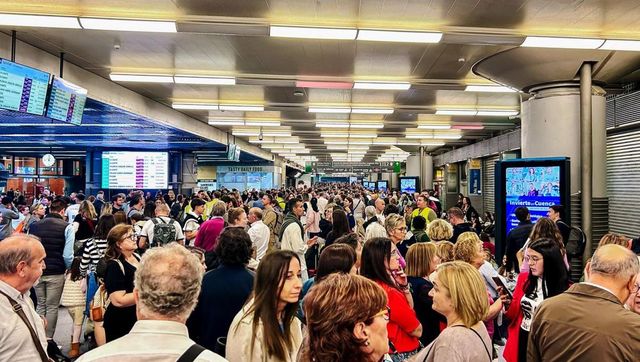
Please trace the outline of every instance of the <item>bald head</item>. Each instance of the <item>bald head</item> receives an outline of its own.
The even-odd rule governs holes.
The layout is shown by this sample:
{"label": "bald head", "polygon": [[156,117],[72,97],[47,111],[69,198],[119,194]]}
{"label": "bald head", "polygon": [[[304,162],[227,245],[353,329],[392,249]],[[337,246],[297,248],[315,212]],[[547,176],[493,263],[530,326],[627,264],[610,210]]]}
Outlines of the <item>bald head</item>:
{"label": "bald head", "polygon": [[157,205],[155,211],[156,216],[168,216],[170,211],[169,207],[168,205],[164,203],[161,203]]}
{"label": "bald head", "polygon": [[0,279],[22,293],[26,293],[40,277],[44,268],[45,251],[39,239],[33,236],[23,234],[9,237],[0,242]]}
{"label": "bald head", "polygon": [[375,202],[375,207],[379,214],[383,212],[386,205],[385,201],[381,198],[377,198]]}
{"label": "bald head", "polygon": [[637,256],[631,251],[619,245],[613,244],[608,244],[600,247],[595,252],[591,261],[590,270],[592,274],[596,274],[602,277],[626,281],[633,277],[640,272],[640,265]]}

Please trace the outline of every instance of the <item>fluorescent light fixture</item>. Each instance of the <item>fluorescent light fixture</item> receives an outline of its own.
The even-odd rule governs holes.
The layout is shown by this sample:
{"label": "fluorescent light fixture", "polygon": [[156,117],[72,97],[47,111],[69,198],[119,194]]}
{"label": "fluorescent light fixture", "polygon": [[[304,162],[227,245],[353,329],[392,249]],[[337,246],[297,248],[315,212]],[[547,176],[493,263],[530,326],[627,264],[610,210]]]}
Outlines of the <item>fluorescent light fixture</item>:
{"label": "fluorescent light fixture", "polygon": [[300,38],[323,39],[352,40],[356,39],[357,29],[347,28],[333,28],[311,27],[285,26],[270,25],[270,37],[277,37]]}
{"label": "fluorescent light fixture", "polygon": [[439,43],[443,35],[441,32],[419,32],[401,31],[379,30],[359,30],[357,38],[358,40],[373,41],[399,42],[422,43]]}
{"label": "fluorescent light fixture", "polygon": [[640,41],[634,40],[606,40],[602,46],[598,49],[609,50],[632,51],[640,51]]}
{"label": "fluorescent light fixture", "polygon": [[347,140],[333,140],[329,141],[325,140],[324,143],[326,145],[348,145],[349,143],[349,141]]}
{"label": "fluorescent light fixture", "polygon": [[17,26],[34,27],[57,28],[81,29],[81,27],[77,17],[60,16],[38,15],[16,14],[0,14],[0,25],[5,26]]}
{"label": "fluorescent light fixture", "polygon": [[434,134],[433,138],[440,139],[450,139],[454,140],[461,139],[463,135],[459,134]]}
{"label": "fluorescent light fixture", "polygon": [[373,133],[361,133],[363,134],[355,133],[350,133],[349,136],[351,138],[376,138],[377,136],[377,134]]}
{"label": "fluorescent light fixture", "polygon": [[421,145],[421,143],[417,141],[412,141],[398,140],[397,144],[400,145],[413,145],[417,146]]}
{"label": "fluorescent light fixture", "polygon": [[250,126],[269,127],[278,127],[282,124],[278,121],[266,121],[250,120],[246,120],[245,123],[246,126]]}
{"label": "fluorescent light fixture", "polygon": [[367,146],[362,146],[342,145],[328,145],[325,147],[329,150],[367,150],[370,148]]}
{"label": "fluorescent light fixture", "polygon": [[604,39],[582,38],[556,37],[527,36],[523,43],[522,42],[521,47],[534,47],[551,48],[574,49],[597,49],[604,44]]}
{"label": "fluorescent light fixture", "polygon": [[477,110],[456,109],[438,109],[435,114],[438,115],[447,115],[466,116],[474,116],[477,114]]}
{"label": "fluorescent light fixture", "polygon": [[202,76],[193,76],[179,75],[175,75],[174,80],[176,84],[185,84],[208,85],[235,85],[237,80],[233,77],[224,77]]}
{"label": "fluorescent light fixture", "polygon": [[260,135],[260,131],[234,131],[236,130],[232,131],[232,135],[237,136],[258,136]]}
{"label": "fluorescent light fixture", "polygon": [[484,129],[484,126],[481,124],[462,124],[460,125],[456,125],[452,126],[452,129],[463,130],[480,130]]}
{"label": "fluorescent light fixture", "polygon": [[218,110],[218,106],[217,104],[195,103],[172,103],[172,108],[182,110]]}
{"label": "fluorescent light fixture", "polygon": [[278,131],[264,131],[262,132],[263,136],[272,137],[290,137],[291,135],[291,133],[290,132]]}
{"label": "fluorescent light fixture", "polygon": [[351,112],[355,114],[391,114],[395,111],[394,110],[393,108],[352,108]]}
{"label": "fluorescent light fixture", "polygon": [[335,82],[313,81],[296,81],[296,87],[301,88],[310,88],[333,89],[351,89],[354,85],[350,82]]}
{"label": "fluorescent light fixture", "polygon": [[477,112],[477,116],[515,116],[519,114],[519,111],[515,110],[478,110]]}
{"label": "fluorescent light fixture", "polygon": [[408,133],[404,136],[407,138],[418,138],[416,139],[425,138],[433,138],[433,134],[431,133]]}
{"label": "fluorescent light fixture", "polygon": [[440,130],[451,129],[452,126],[449,124],[420,124],[416,127],[419,129],[425,129]]}
{"label": "fluorescent light fixture", "polygon": [[79,17],[81,26],[85,29],[98,30],[124,31],[145,32],[160,32],[175,33],[177,32],[176,23],[173,21],[138,20],[113,19]]}
{"label": "fluorescent light fixture", "polygon": [[111,73],[109,78],[113,81],[120,82],[136,82],[159,83],[173,83],[173,76],[169,75],[140,74],[127,74]]}
{"label": "fluorescent light fixture", "polygon": [[412,85],[408,82],[374,82],[356,81],[353,86],[354,89],[359,89],[382,90],[408,90]]}
{"label": "fluorescent light fixture", "polygon": [[309,112],[314,113],[350,113],[352,108],[348,107],[328,107],[314,106],[310,106],[308,109]]}
{"label": "fluorescent light fixture", "polygon": [[372,140],[350,140],[349,143],[349,145],[370,145],[373,143]]}
{"label": "fluorescent light fixture", "polygon": [[350,134],[346,133],[321,133],[321,137],[324,138],[348,138]]}
{"label": "fluorescent light fixture", "polygon": [[504,93],[513,93],[517,92],[517,91],[511,88],[505,86],[493,85],[470,85],[466,86],[465,91],[470,92],[483,92]]}
{"label": "fluorescent light fixture", "polygon": [[444,146],[445,144],[445,142],[422,142],[421,145],[424,146]]}
{"label": "fluorescent light fixture", "polygon": [[352,129],[379,129],[384,127],[384,124],[380,123],[375,124],[371,123],[353,123],[353,121],[350,125],[351,130]]}
{"label": "fluorescent light fixture", "polygon": [[316,127],[319,128],[349,128],[350,125],[347,123],[340,123],[322,122],[318,122],[320,123],[316,123]]}
{"label": "fluorescent light fixture", "polygon": [[282,149],[301,148],[305,148],[305,145],[301,144],[277,144],[273,143],[271,144],[266,144],[262,146],[262,148],[273,149]]}
{"label": "fluorescent light fixture", "polygon": [[262,105],[220,105],[219,108],[222,111],[264,111],[264,106]]}
{"label": "fluorescent light fixture", "polygon": [[263,137],[263,139],[259,139],[256,135],[256,137],[252,137],[249,139],[249,143],[260,144],[296,144],[300,143],[299,139],[295,138],[291,138],[277,139],[274,137]]}
{"label": "fluorescent light fixture", "polygon": [[233,126],[242,126],[246,123],[242,120],[222,120],[210,119],[208,122],[209,125],[214,125]]}

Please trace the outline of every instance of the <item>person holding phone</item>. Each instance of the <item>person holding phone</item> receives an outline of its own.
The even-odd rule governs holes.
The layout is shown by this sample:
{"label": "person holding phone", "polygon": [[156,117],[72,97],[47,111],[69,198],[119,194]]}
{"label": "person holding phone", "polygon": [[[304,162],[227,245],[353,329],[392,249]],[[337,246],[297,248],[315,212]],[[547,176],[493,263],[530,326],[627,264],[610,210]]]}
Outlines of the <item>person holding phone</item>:
{"label": "person holding phone", "polygon": [[530,242],[524,261],[529,267],[529,272],[524,272],[519,275],[516,287],[512,297],[502,286],[498,287],[501,298],[506,309],[505,316],[510,321],[508,329],[508,338],[503,356],[507,362],[526,361],[527,353],[527,344],[531,323],[536,310],[544,300],[560,294],[567,290],[570,284],[568,273],[564,262],[563,255],[556,241],[544,238]]}

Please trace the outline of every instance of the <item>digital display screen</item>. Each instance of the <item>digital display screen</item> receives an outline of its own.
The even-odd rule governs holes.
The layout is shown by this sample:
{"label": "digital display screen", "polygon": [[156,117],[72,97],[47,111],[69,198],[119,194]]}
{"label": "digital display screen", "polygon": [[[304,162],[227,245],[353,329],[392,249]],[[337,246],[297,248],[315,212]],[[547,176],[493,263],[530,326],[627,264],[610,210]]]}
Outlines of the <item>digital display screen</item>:
{"label": "digital display screen", "polygon": [[505,210],[506,218],[506,236],[510,230],[518,226],[519,222],[515,215],[515,211],[517,207],[524,206],[528,208],[531,216],[531,220],[534,224],[540,217],[546,217],[548,209],[551,205],[561,204],[560,185],[560,166],[539,166],[535,167],[507,167],[505,177],[506,206]]}
{"label": "digital display screen", "polygon": [[388,189],[388,181],[377,181],[376,185],[378,190],[381,191],[387,191]]}
{"label": "digital display screen", "polygon": [[46,116],[53,119],[77,125],[81,124],[83,114],[87,96],[87,90],[64,80],[60,78],[54,77],[49,98]]}
{"label": "digital display screen", "polygon": [[400,180],[400,188],[401,192],[406,193],[412,194],[416,192],[418,187],[418,179],[413,177],[408,178],[410,177],[405,178],[401,177]]}
{"label": "digital display screen", "polygon": [[42,116],[44,112],[45,102],[50,78],[50,74],[33,68],[14,63],[4,59],[0,59],[0,107],[9,110],[23,112]]}
{"label": "digital display screen", "polygon": [[238,162],[240,158],[240,148],[235,144],[229,144],[228,147],[227,160],[232,161]]}
{"label": "digital display screen", "polygon": [[130,152],[108,151],[102,153],[102,188],[113,189],[164,189],[168,188],[168,152]]}

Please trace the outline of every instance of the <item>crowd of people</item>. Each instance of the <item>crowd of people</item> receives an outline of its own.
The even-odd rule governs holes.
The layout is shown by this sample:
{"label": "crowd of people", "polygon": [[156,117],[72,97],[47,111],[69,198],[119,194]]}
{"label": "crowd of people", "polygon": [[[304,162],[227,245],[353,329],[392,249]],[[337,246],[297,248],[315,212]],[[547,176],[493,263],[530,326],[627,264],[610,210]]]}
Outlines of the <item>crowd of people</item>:
{"label": "crowd of people", "polygon": [[492,213],[480,216],[467,196],[459,195],[458,204],[445,210],[433,190],[412,194],[370,191],[357,184],[334,183],[259,191],[218,190],[197,192],[190,196],[134,190],[105,199],[104,191],[87,197],[81,192],[59,197],[46,192],[29,200],[13,190],[2,195],[0,210],[0,344],[0,361],[66,360],[53,338],[62,305],[73,321],[68,357],[84,361],[305,361],[491,361],[499,356],[497,346],[506,345],[502,356],[506,361],[635,360],[640,354],[640,263],[633,250],[638,242],[613,232],[604,236],[584,270],[584,282],[572,282],[569,269],[573,250],[566,251],[570,226],[562,220],[562,206],[552,205],[547,216],[533,223],[525,206],[515,210],[520,224],[508,234],[504,261],[495,261]]}

